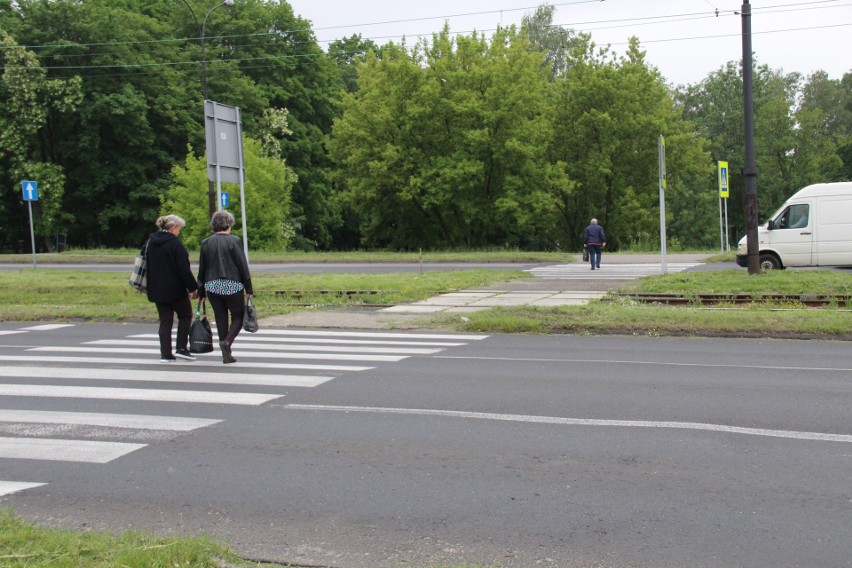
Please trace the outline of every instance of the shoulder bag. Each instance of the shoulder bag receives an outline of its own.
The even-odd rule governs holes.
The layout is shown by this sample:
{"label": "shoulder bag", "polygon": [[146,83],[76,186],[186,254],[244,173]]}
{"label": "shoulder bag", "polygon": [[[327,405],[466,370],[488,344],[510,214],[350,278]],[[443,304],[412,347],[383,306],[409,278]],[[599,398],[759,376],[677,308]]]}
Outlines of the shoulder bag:
{"label": "shoulder bag", "polygon": [[133,268],[130,275],[129,282],[130,286],[140,292],[145,292],[147,289],[147,250],[149,242],[148,240],[138,256],[136,256]]}
{"label": "shoulder bag", "polygon": [[214,351],[212,330],[206,315],[206,302],[203,300],[199,300],[195,315],[195,318],[191,325],[189,335],[189,349],[191,353],[208,353]]}

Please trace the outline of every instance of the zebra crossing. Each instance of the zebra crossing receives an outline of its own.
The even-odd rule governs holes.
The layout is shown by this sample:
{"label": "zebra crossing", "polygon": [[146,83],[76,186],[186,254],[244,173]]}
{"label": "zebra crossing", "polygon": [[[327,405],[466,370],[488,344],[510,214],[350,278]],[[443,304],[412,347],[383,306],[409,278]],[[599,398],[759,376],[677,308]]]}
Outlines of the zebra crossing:
{"label": "zebra crossing", "polygon": [[[599,270],[591,271],[589,264],[585,262],[532,268],[527,270],[535,277],[543,279],[574,280],[629,280],[662,274],[661,263],[607,264],[604,256],[604,262]],[[667,273],[674,273],[681,272],[702,264],[703,263],[667,263],[666,268]]]}
{"label": "zebra crossing", "polygon": [[[285,388],[313,388],[338,378],[341,374],[365,371],[413,357],[424,357],[487,338],[483,335],[465,335],[353,331],[282,330],[269,329],[253,334],[241,334],[234,346],[236,364],[222,365],[220,353],[200,354],[194,362],[160,363],[157,333],[130,333],[123,336],[92,339],[66,345],[51,344],[5,345],[0,348],[0,464],[7,460],[35,460],[105,464],[160,441],[219,424],[224,419],[197,410],[224,405],[253,408],[283,397]],[[81,412],[78,401],[120,401],[131,405],[136,413]],[[46,485],[45,479],[0,480],[0,497]],[[0,330],[0,337],[59,330],[71,324],[51,324]],[[157,403],[161,413],[164,403],[176,403],[175,416],[143,413],[148,403]],[[50,408],[20,409],[21,400],[29,407]],[[191,416],[194,410],[207,417]]]}

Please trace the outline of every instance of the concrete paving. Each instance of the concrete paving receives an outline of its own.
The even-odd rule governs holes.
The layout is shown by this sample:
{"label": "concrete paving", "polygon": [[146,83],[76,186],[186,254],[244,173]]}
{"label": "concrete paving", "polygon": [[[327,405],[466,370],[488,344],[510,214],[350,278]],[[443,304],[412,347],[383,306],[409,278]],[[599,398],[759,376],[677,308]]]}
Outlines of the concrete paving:
{"label": "concrete paving", "polygon": [[[660,255],[634,255],[604,254],[601,270],[592,271],[577,254],[573,263],[540,267],[530,270],[534,278],[510,281],[486,288],[466,290],[443,294],[422,301],[380,309],[350,308],[331,310],[303,310],[296,313],[263,319],[260,325],[272,327],[362,328],[375,329],[413,329],[428,326],[435,316],[455,314],[461,317],[466,313],[502,306],[545,306],[582,305],[602,297],[610,290],[638,277],[661,273]],[[701,262],[707,255],[678,255],[667,256],[668,273],[701,268]]]}

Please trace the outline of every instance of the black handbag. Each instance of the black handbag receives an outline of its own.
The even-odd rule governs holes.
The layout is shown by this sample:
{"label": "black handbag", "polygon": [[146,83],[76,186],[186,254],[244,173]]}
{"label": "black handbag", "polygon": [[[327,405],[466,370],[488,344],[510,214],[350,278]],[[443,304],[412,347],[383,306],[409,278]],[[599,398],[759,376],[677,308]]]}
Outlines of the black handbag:
{"label": "black handbag", "polygon": [[189,335],[189,349],[191,353],[208,353],[214,351],[212,330],[206,315],[206,302],[199,300],[195,318],[191,325]]}
{"label": "black handbag", "polygon": [[259,328],[258,326],[257,313],[251,298],[248,298],[247,300],[243,325],[243,328],[246,332],[253,333],[257,332]]}
{"label": "black handbag", "polygon": [[136,258],[134,264],[129,280],[129,284],[136,290],[140,292],[145,292],[147,289],[147,252],[148,244],[147,240],[145,245]]}

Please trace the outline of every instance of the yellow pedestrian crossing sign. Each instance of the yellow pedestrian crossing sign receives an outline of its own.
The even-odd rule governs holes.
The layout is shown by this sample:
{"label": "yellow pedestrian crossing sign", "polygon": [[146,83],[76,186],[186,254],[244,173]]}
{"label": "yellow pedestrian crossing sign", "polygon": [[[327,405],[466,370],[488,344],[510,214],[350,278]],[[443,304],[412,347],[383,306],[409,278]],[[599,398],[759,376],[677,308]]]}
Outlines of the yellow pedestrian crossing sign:
{"label": "yellow pedestrian crossing sign", "polygon": [[728,168],[728,161],[718,161],[718,170],[719,192],[719,196],[726,199],[729,197]]}

